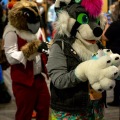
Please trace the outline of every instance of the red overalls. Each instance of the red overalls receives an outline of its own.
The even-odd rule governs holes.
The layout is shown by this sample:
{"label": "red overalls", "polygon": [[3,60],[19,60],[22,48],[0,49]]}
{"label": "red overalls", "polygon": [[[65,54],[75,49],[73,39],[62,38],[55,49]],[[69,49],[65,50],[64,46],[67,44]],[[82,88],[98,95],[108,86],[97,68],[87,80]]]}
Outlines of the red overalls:
{"label": "red overalls", "polygon": [[[47,85],[45,81],[45,79],[42,74],[37,74],[39,75],[34,76],[33,71],[33,61],[27,61],[26,66],[26,68],[23,64],[19,64],[11,65],[11,74],[12,82],[13,92],[15,97],[17,108],[16,117],[15,115],[15,120],[31,120],[33,110],[36,110],[37,113],[36,120],[48,120],[49,116],[49,111],[50,97]],[[19,51],[21,47],[27,43],[26,41],[22,39],[18,36],[18,49]],[[43,71],[42,72],[46,73],[46,69],[44,63],[46,62],[42,61],[42,67]],[[42,56],[41,59],[42,60],[43,60]]]}

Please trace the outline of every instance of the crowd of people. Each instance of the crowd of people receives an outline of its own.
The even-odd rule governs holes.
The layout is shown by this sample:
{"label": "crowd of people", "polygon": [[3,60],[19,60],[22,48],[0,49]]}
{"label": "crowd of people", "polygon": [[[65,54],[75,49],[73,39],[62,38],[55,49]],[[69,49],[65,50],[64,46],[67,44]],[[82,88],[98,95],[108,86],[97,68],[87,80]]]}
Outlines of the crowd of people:
{"label": "crowd of people", "polygon": [[[115,53],[116,53],[120,54],[120,50],[119,48],[120,40],[119,42],[120,38],[119,32],[120,28],[120,2],[119,0],[115,2],[110,6],[109,13],[109,17],[107,27],[105,31],[104,32],[104,39],[106,42],[106,48],[110,49]],[[116,106],[116,107],[120,106],[120,88],[119,90],[120,84],[120,80],[119,77],[116,81],[116,85],[113,92],[113,101],[107,104],[110,106]]]}
{"label": "crowd of people", "polygon": [[[96,53],[100,49],[105,49],[103,48],[111,49],[113,53],[118,53],[120,56],[120,51],[119,47],[120,39],[119,31],[120,27],[120,0],[113,3],[109,8],[108,13],[104,14],[104,18],[106,19],[107,23],[104,20],[103,22],[105,26],[101,26],[100,21],[95,22],[98,18],[101,12],[102,0],[99,0],[98,4],[99,11],[95,6],[96,13],[92,11],[84,1],[75,2],[59,0],[50,0],[41,2],[37,1],[28,1],[16,0],[12,1],[8,1],[8,4],[4,5],[1,0],[0,8],[0,104],[9,103],[13,96],[16,103],[17,109],[15,117],[16,120],[31,120],[33,112],[35,114],[36,120],[49,120],[47,119],[56,120],[82,120],[86,119],[95,120],[100,120],[104,119],[104,109],[107,105],[111,106],[120,107],[120,77],[115,77],[115,86],[113,90],[114,95],[113,97],[113,101],[109,103],[106,103],[106,99],[107,95],[106,88],[102,87],[101,82],[98,89],[93,89],[94,87],[91,82],[94,77],[91,77],[89,82],[89,75],[94,76],[91,71],[90,74],[88,74],[85,66],[89,64],[92,54]],[[8,72],[9,69],[9,78],[11,90],[8,90],[9,86],[5,85],[5,78],[3,73]],[[104,46],[100,40],[98,39],[106,41],[105,42]],[[90,3],[94,10],[94,3]],[[48,85],[46,80],[49,80],[50,86]],[[90,36],[91,32],[89,31],[93,31],[92,37]],[[3,54],[6,61],[1,60],[3,58]],[[87,42],[83,42],[85,38]],[[120,66],[118,66],[118,71],[120,68]],[[84,27],[85,24],[89,25]],[[78,41],[82,38],[81,42]],[[47,7],[43,6],[47,4]],[[113,78],[107,78],[112,80]],[[109,65],[105,68],[106,70]],[[51,41],[53,42],[51,46]],[[95,5],[97,5],[96,1]],[[11,91],[13,92],[11,95]]]}

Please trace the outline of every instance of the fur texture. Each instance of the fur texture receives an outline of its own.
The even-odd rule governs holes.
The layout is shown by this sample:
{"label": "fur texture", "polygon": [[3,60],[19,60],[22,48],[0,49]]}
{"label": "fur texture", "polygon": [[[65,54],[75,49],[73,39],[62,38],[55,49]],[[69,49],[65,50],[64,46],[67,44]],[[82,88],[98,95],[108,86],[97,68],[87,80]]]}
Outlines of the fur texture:
{"label": "fur texture", "polygon": [[29,59],[31,55],[35,54],[36,56],[38,48],[40,44],[40,41],[38,40],[34,40],[30,42],[29,42],[22,47],[21,50],[27,59]]}
{"label": "fur texture", "polygon": [[[72,46],[73,48],[77,53],[83,61],[88,60],[90,59],[92,54],[98,51],[98,48],[96,44],[91,44],[85,41],[86,40],[94,40],[99,41],[101,36],[99,37],[95,37],[93,34],[93,32],[88,24],[82,24],[78,29],[79,32],[76,34],[76,38],[77,38],[75,42],[74,42]],[[68,13],[69,12],[63,11],[61,11],[58,15],[58,21],[57,19],[55,28],[57,32],[58,30],[58,34],[63,35],[61,36],[68,35],[66,36],[70,37],[70,32],[76,20],[70,17]],[[102,13],[99,17],[100,19],[100,26],[103,30],[105,28],[106,20],[103,15]],[[80,47],[82,49],[79,49],[79,45]],[[81,54],[84,53],[86,54]]]}
{"label": "fur texture", "polygon": [[[101,92],[105,90],[109,90],[113,88],[114,88],[115,84],[115,81],[113,79],[117,78],[119,74],[119,71],[117,67],[113,66],[111,66],[112,64],[111,58],[108,56],[103,56],[98,59],[96,60],[89,60],[82,63],[78,65],[76,69],[75,70],[75,74],[77,77],[78,78],[84,82],[85,81],[88,79],[91,86],[95,91],[97,91]],[[108,61],[110,62],[107,62]]]}
{"label": "fur texture", "polygon": [[12,31],[17,33],[17,35],[19,35],[22,39],[26,39],[25,40],[30,42],[32,40],[40,38],[39,37],[38,35],[38,38],[36,34],[32,34],[30,31],[20,30],[16,28],[9,23],[7,26],[7,30],[6,28],[3,35],[3,39],[7,33]]}
{"label": "fur texture", "polygon": [[[69,14],[65,11],[61,11],[58,15],[58,19],[56,23],[55,29],[57,30],[60,35],[68,35],[66,36],[70,37],[70,32],[68,30],[68,22],[70,18]],[[64,18],[64,19],[63,20],[63,18]]]}
{"label": "fur texture", "polygon": [[59,8],[60,6],[60,2],[64,2],[66,5],[70,3],[71,0],[56,0],[55,5],[56,8]]}
{"label": "fur texture", "polygon": [[112,60],[112,64],[118,67],[120,64],[120,55],[116,53],[111,53],[113,52],[109,49],[104,49],[103,51],[105,54],[110,56]]}
{"label": "fur texture", "polygon": [[20,30],[24,30],[28,31],[27,23],[27,19],[26,18],[23,14],[23,13],[22,9],[27,8],[31,10],[36,14],[38,14],[32,9],[30,8],[33,7],[34,7],[38,9],[37,4],[33,2],[25,1],[20,2],[22,3],[17,2],[14,6],[9,12],[8,17],[9,20],[11,25],[12,25],[16,28]]}
{"label": "fur texture", "polygon": [[99,15],[101,12],[103,3],[102,0],[82,0],[81,5],[82,6],[83,6],[90,15],[91,16],[95,17],[99,16]]}
{"label": "fur texture", "polygon": [[[28,43],[21,48],[21,50],[23,53],[26,59],[27,59],[31,60],[35,58],[35,57],[38,53],[38,48],[40,44],[40,40],[37,38],[37,34],[32,33],[28,27],[28,23],[34,25],[32,24],[37,24],[35,23],[40,22],[40,14],[36,3],[35,2],[25,1],[20,1],[16,3],[9,12],[9,17],[8,15],[9,21],[8,25],[7,25],[3,35],[3,39],[5,37],[8,32],[16,32],[17,35],[21,38],[27,41]],[[34,21],[33,19],[34,19],[36,20]],[[32,18],[33,17],[34,15],[34,18]],[[29,18],[30,16],[30,19],[27,18]]]}
{"label": "fur texture", "polygon": [[[92,54],[96,53],[99,49],[97,43],[101,38],[102,33],[105,27],[106,22],[105,18],[102,13],[101,15],[102,5],[102,0],[82,0],[79,4],[72,1],[70,1],[70,3],[66,4],[66,2],[62,0],[62,2],[65,2],[66,6],[62,7],[64,8],[58,12],[58,18],[56,22],[56,32],[61,36],[67,36],[71,41],[73,37],[74,42],[72,43],[72,47],[76,52],[79,56],[80,58],[83,62],[78,65],[75,70],[75,74],[78,79],[84,83],[87,79],[88,80],[92,88],[96,91],[103,92],[101,91],[113,89],[115,85],[115,81],[113,79],[117,78],[119,74],[119,69],[115,66],[111,65],[115,59],[111,59],[111,57],[109,56],[101,56],[99,59],[95,60],[91,60]],[[73,35],[72,32],[76,32]],[[60,4],[60,0],[59,2],[58,4]],[[59,5],[57,6],[60,7]]]}

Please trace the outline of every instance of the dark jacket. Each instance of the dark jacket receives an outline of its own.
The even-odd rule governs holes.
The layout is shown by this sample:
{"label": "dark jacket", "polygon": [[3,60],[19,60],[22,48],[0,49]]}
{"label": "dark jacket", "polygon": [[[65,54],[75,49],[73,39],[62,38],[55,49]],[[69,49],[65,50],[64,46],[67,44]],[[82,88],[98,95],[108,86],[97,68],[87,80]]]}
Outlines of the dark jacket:
{"label": "dark jacket", "polygon": [[120,21],[115,21],[113,22],[112,22],[108,28],[105,33],[105,37],[106,36],[108,40],[106,44],[106,47],[107,49],[111,49],[113,53],[116,53],[120,54]]}
{"label": "dark jacket", "polygon": [[[11,65],[11,77],[13,82],[21,84],[28,86],[32,86],[34,82],[34,78],[33,65],[33,61],[27,61],[26,66],[26,68],[22,63],[18,64]],[[18,39],[18,49],[19,51],[21,47],[27,43],[27,41],[23,39],[18,36],[17,35]],[[47,72],[45,67],[43,57],[45,56],[41,55],[42,69],[43,67],[42,72],[46,74],[48,74],[45,72]],[[41,77],[41,75],[38,76]]]}
{"label": "dark jacket", "polygon": [[[55,87],[55,83],[57,87],[57,80],[59,75],[53,81],[52,79],[50,84],[51,96],[51,108],[55,110],[62,111],[71,112],[75,112],[86,113],[89,105],[90,100],[89,98],[88,85],[88,81],[86,82],[82,82],[76,78],[74,74],[74,70],[77,66],[79,64],[82,62],[78,55],[76,54],[75,53],[71,46],[71,43],[66,40],[63,40],[64,42],[64,49],[62,48],[62,44],[61,40],[57,39],[59,40],[55,41],[54,45],[58,47],[59,46],[62,51],[63,49],[63,57],[65,57],[61,59],[61,57],[59,60],[56,58],[56,61],[51,61],[52,56],[52,52],[51,50],[51,54],[49,57],[47,66],[49,75],[52,76],[50,71],[54,71],[55,72],[52,72],[54,75],[54,77],[56,77],[55,74],[59,74],[62,75],[59,77],[64,77],[60,80],[59,81],[59,86],[61,83],[63,87],[59,88]],[[57,55],[54,54],[54,58],[61,56],[58,51]],[[61,64],[62,65],[62,69],[59,65],[57,64]],[[50,66],[51,62],[53,62],[52,66]],[[56,47],[53,51],[56,50],[56,53],[57,51]],[[64,79],[64,81],[63,85],[62,83]],[[65,63],[62,64],[62,61],[63,62]],[[57,69],[58,67],[58,71],[57,73]],[[65,59],[65,60],[62,59],[66,58]],[[60,62],[61,62],[61,63],[57,63]],[[66,64],[65,66],[63,65]],[[60,82],[61,81],[62,79],[62,82]],[[65,82],[67,81],[68,83]],[[66,67],[67,65],[67,69]],[[55,69],[55,71],[53,70]],[[58,55],[59,53],[59,56]]]}
{"label": "dark jacket", "polygon": [[3,14],[2,4],[1,6],[0,4],[0,39],[2,39],[3,32],[4,28],[4,24],[2,20]]}

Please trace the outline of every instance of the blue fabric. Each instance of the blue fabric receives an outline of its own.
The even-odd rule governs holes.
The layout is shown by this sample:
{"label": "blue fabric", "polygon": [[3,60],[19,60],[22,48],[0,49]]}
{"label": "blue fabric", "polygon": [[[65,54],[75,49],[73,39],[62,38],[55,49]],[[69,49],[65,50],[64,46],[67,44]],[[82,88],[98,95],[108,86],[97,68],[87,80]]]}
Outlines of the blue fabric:
{"label": "blue fabric", "polygon": [[3,83],[3,79],[2,68],[0,64],[0,66],[0,84]]}
{"label": "blue fabric", "polygon": [[[91,59],[93,60],[97,60],[101,57],[100,56],[99,57],[97,53],[93,55],[92,55]],[[103,56],[106,56],[106,54],[105,52]]]}

